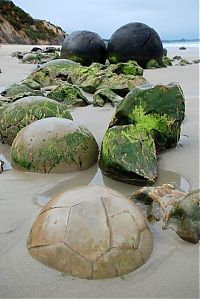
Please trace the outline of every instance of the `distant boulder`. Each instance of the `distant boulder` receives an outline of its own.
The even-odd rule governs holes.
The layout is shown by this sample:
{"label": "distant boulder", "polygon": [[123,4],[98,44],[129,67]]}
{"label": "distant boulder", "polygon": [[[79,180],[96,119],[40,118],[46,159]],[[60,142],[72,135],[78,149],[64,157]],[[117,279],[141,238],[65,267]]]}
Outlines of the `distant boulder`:
{"label": "distant boulder", "polygon": [[183,46],[178,49],[180,50],[186,50],[186,47]]}
{"label": "distant boulder", "polygon": [[61,53],[61,58],[66,58],[80,63],[83,65],[88,66],[92,64],[94,62],[98,62],[104,64],[106,60],[106,47],[104,42],[99,35],[93,32],[87,31],[75,31],[65,38],[65,39],[62,46]]}
{"label": "distant boulder", "polygon": [[162,58],[163,54],[163,46],[160,38],[156,31],[145,24],[136,22],[132,22],[121,27],[113,33],[108,43],[108,58],[111,63],[125,62],[129,60],[135,60],[140,66],[145,67],[147,62],[153,58],[159,62]]}

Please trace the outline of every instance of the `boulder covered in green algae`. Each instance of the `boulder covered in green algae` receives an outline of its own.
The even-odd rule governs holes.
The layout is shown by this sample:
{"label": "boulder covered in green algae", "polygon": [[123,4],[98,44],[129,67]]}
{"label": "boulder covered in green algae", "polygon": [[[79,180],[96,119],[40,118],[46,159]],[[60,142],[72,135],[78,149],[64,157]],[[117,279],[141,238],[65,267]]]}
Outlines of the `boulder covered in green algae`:
{"label": "boulder covered in green algae", "polygon": [[120,95],[124,96],[133,88],[139,85],[144,84],[148,81],[141,76],[137,76],[126,74],[124,73],[135,73],[141,73],[142,69],[138,66],[134,65],[134,61],[129,63],[119,64],[119,66],[106,66],[99,63],[94,63],[88,67],[84,67],[77,63],[57,63],[49,65],[41,68],[37,71],[30,75],[27,79],[33,85],[34,81],[42,87],[53,85],[57,85],[65,81],[76,85],[81,88],[85,91],[90,93],[94,93],[97,89],[102,88],[109,88]]}
{"label": "boulder covered in green algae", "polygon": [[108,70],[112,71],[113,73],[120,74],[139,76],[142,76],[143,74],[143,68],[139,66],[137,62],[133,60],[129,60],[129,61],[123,63],[123,62],[115,64],[110,64],[107,69]]}
{"label": "boulder covered in green algae", "polygon": [[114,73],[108,73],[103,79],[99,87],[100,88],[109,88],[114,92],[120,96],[124,97],[129,91],[133,89],[137,86],[142,85],[147,83],[147,81],[144,77],[140,76],[127,75],[121,74],[118,75]]}
{"label": "boulder covered in green algae", "polygon": [[117,180],[132,184],[140,185],[143,184],[150,184],[154,183],[157,177],[157,162],[156,151],[154,141],[151,137],[143,132],[138,130],[134,125],[126,125],[124,126],[116,126],[107,130],[105,134],[102,142],[99,166],[104,174]]}
{"label": "boulder covered in green algae", "polygon": [[160,66],[157,60],[153,59],[150,60],[146,63],[146,67],[144,68],[151,69],[160,68]]}
{"label": "boulder covered in green algae", "polygon": [[68,83],[70,71],[74,68],[77,68],[81,66],[77,63],[64,63],[56,62],[54,63],[50,63],[50,65],[43,66],[36,71],[31,74],[27,77],[27,80],[30,80],[35,81],[42,87],[59,84],[63,82],[63,81],[67,81]]}
{"label": "boulder covered in green algae", "polygon": [[171,83],[167,85],[158,84],[160,85],[153,85],[149,84],[147,85],[139,86],[130,91],[124,99],[118,106],[110,126],[118,125],[122,125],[126,124],[135,123],[134,116],[135,115],[134,111],[136,106],[140,106],[145,107],[145,114],[155,113],[161,115],[166,115],[180,123],[183,121],[185,114],[185,101],[184,97],[183,92],[179,84],[175,83]]}
{"label": "boulder covered in green algae", "polygon": [[168,67],[166,66],[172,66],[172,62],[170,58],[166,56],[163,56],[162,59],[162,64],[163,62],[164,66]]}
{"label": "boulder covered in green algae", "polygon": [[176,146],[180,136],[181,123],[184,118],[185,108],[185,102],[182,90],[178,84],[173,83],[166,86],[164,85],[149,85],[139,86],[131,91],[118,106],[109,126],[134,124],[140,127],[143,131],[150,133],[156,144],[157,151]]}
{"label": "boulder covered in green algae", "polygon": [[72,84],[68,83],[63,83],[59,85],[54,89],[54,90],[49,93],[48,92],[48,97],[59,102],[62,102],[65,106],[70,107],[78,107],[90,105],[87,99],[82,93],[80,89],[76,86]]}
{"label": "boulder covered in green algae", "polygon": [[175,205],[170,212],[169,215],[168,219],[165,226],[165,229],[170,228],[171,228],[176,231],[177,234],[184,240],[191,243],[198,243],[200,239],[200,190],[195,190],[191,192],[190,192]]}
{"label": "boulder covered in green algae", "polygon": [[62,118],[53,117],[39,120],[32,123],[20,131],[13,142],[11,149],[11,163],[13,167],[19,170],[46,173],[60,173],[83,170],[88,168],[96,162],[98,157],[98,146],[95,139],[89,130],[73,121]]}
{"label": "boulder covered in green algae", "polygon": [[21,98],[28,96],[41,96],[45,95],[39,90],[36,90],[31,88],[25,84],[13,84],[2,92],[1,95],[6,97],[12,100],[12,102],[13,102]]}
{"label": "boulder covered in green algae", "polygon": [[110,103],[113,107],[117,104],[123,99],[111,90],[112,89],[106,88],[101,88],[96,91],[93,96],[93,106],[98,106],[103,107],[106,103]]}
{"label": "boulder covered in green algae", "polygon": [[43,118],[54,117],[60,117],[72,120],[71,114],[67,111],[65,107],[59,103],[51,99],[45,97],[35,96],[30,97],[26,97],[19,100],[11,104],[7,105],[2,114],[0,120],[0,142],[9,144],[11,145],[14,139],[20,130],[35,121]]}

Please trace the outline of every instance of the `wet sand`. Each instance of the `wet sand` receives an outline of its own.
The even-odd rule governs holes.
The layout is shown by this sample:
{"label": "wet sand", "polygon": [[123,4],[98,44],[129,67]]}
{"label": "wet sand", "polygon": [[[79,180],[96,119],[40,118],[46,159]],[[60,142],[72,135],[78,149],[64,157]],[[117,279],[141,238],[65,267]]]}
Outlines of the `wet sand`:
{"label": "wet sand", "polygon": [[[0,298],[113,298],[198,298],[199,292],[199,246],[187,243],[182,240],[171,230],[162,231],[159,223],[151,227],[154,239],[154,250],[146,264],[137,270],[123,277],[94,281],[78,279],[61,273],[47,267],[33,259],[28,253],[26,246],[26,240],[32,224],[42,205],[56,192],[80,185],[95,184],[104,185],[115,189],[127,195],[139,188],[137,187],[117,182],[102,175],[96,164],[95,165],[89,169],[78,173],[62,174],[43,174],[25,173],[12,170],[3,172],[0,177]],[[198,188],[199,182],[199,99],[198,63],[186,66],[173,66],[166,69],[145,70],[144,75],[151,83],[160,83],[179,82],[184,92],[186,100],[186,117],[182,126],[181,139],[176,149],[169,150],[159,156],[159,178],[156,184],[175,182],[179,188],[185,191]],[[35,65],[22,65],[16,59],[9,56],[13,51],[31,49],[31,46],[0,46],[0,67],[2,71],[0,75],[0,92],[6,86],[19,81],[35,69]],[[75,120],[85,125],[95,136],[99,146],[114,109],[109,106],[101,108],[89,106],[85,108],[78,108],[71,111]],[[189,48],[185,51],[170,48],[168,53],[170,57],[177,55],[191,59],[198,58],[198,49]],[[9,159],[10,146],[0,144],[0,154],[4,154]]]}

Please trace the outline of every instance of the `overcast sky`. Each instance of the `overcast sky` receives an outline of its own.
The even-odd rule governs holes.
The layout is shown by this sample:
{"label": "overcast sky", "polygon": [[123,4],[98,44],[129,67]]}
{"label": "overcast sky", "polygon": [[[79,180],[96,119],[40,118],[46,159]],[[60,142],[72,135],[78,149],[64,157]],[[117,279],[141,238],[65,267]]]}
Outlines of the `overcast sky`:
{"label": "overcast sky", "polygon": [[32,17],[49,21],[54,24],[60,26],[68,33],[78,30],[85,30],[94,31],[104,38],[109,38],[116,29],[130,22],[141,22],[146,24],[155,29],[162,39],[198,38],[199,34],[198,30],[199,6],[199,0],[69,0],[34,0],[30,1],[24,0],[13,0],[14,3],[29,13]]}

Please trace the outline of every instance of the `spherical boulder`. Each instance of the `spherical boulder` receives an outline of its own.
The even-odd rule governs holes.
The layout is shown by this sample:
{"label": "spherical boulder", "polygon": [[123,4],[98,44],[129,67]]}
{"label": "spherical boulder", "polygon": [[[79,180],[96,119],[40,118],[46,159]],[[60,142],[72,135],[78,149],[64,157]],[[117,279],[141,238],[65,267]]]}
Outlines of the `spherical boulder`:
{"label": "spherical boulder", "polygon": [[87,31],[75,31],[66,37],[62,45],[61,52],[61,58],[66,58],[82,64],[83,65],[88,66],[94,62],[98,62],[104,64],[106,60],[106,47],[104,42],[102,38],[97,34],[93,32]]}
{"label": "spherical boulder", "polygon": [[137,61],[140,66],[145,67],[147,62],[152,59],[159,61],[162,59],[163,53],[163,46],[159,36],[155,30],[144,24],[136,22],[132,22],[121,27],[113,33],[108,43],[108,58],[111,63],[126,62],[129,60],[133,60]]}
{"label": "spherical boulder", "polygon": [[85,127],[73,121],[64,118],[50,117],[52,118],[47,118],[36,121],[24,128],[19,132],[13,142],[11,149],[11,163],[13,167],[19,170],[36,172],[51,173],[61,173],[86,169],[93,165],[97,161],[98,155],[98,146],[94,137]]}
{"label": "spherical boulder", "polygon": [[23,128],[35,121],[43,118],[54,117],[59,117],[68,119],[72,120],[72,117],[69,111],[61,104],[56,101],[46,97],[40,96],[28,96],[8,105],[4,110],[2,115],[0,118],[0,142],[9,144],[11,145],[18,132]]}
{"label": "spherical boulder", "polygon": [[130,272],[143,265],[149,257],[152,251],[152,237],[140,208],[125,196],[111,189],[99,186],[81,186],[69,190],[56,196],[44,206],[33,225],[28,238],[27,245],[30,255],[42,263],[57,270],[80,278],[97,279],[120,276]]}

